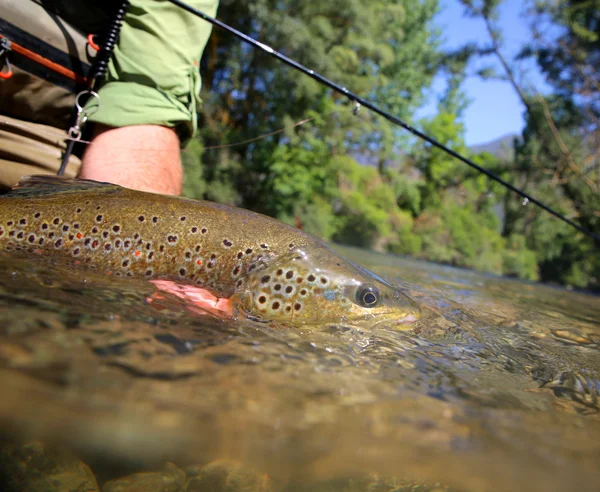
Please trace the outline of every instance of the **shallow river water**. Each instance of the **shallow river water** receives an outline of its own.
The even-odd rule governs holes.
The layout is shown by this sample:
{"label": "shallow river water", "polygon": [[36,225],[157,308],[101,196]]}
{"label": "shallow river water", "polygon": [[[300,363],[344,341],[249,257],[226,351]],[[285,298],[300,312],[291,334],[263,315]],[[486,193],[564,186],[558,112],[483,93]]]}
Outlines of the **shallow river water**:
{"label": "shallow river water", "polygon": [[[51,449],[68,449],[70,466],[93,474],[84,488],[70,489],[55,477],[75,472],[52,465],[55,490],[146,490],[399,491],[598,490],[600,479],[600,298],[396,257],[340,248],[341,253],[397,285],[422,307],[423,319],[406,331],[382,327],[370,331],[341,326],[296,330],[254,323],[225,321],[192,313],[176,298],[150,303],[146,301],[156,288],[151,284],[32,264],[24,259],[0,258],[0,429],[5,448],[0,452],[0,469],[7,483],[37,483],[38,490],[48,490],[40,465],[30,457],[50,459]],[[27,465],[35,471],[38,482],[28,481]],[[114,480],[127,476],[119,488]],[[18,466],[6,465],[17,456]]]}

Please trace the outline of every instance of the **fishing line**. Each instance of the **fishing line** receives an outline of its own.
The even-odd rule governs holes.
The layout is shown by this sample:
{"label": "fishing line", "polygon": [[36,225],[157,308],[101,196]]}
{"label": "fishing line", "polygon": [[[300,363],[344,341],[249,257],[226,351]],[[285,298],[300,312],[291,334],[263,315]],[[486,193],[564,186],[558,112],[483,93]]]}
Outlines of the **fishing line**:
{"label": "fishing line", "polygon": [[[201,149],[204,150],[213,150],[230,148],[258,141],[300,126],[315,120],[317,117],[308,117],[293,124],[265,134],[245,140],[232,143],[212,146],[206,146]],[[11,127],[27,131],[32,131],[28,126],[0,119],[0,128],[3,126],[11,126]],[[88,141],[71,135],[67,132],[67,136],[61,139],[67,141],[74,141],[77,143],[88,145],[94,145],[94,141]],[[144,148],[134,149],[132,150],[146,150],[156,152],[170,152],[172,151],[159,148],[145,147]],[[56,137],[55,133],[38,129],[34,132],[38,135],[44,135],[52,137]],[[324,116],[329,116],[334,114],[338,111],[334,111]],[[127,147],[127,149],[131,149],[131,147]]]}
{"label": "fishing line", "polygon": [[213,150],[220,149],[229,148],[250,143],[284,132],[287,130],[292,129],[314,120],[316,117],[310,117],[295,123],[294,124],[257,137],[252,138],[242,141],[234,143],[213,146],[203,147],[203,150]]}
{"label": "fishing line", "polygon": [[367,108],[383,117],[394,124],[403,128],[411,133],[469,166],[524,198],[524,202],[534,204],[594,240],[600,246],[600,235],[586,229],[527,193],[514,186],[492,172],[484,168],[429,136],[423,133],[402,120],[352,92],[311,69],[280,53],[269,46],[259,42],[234,28],[202,12],[179,0],[167,0],[175,5],[232,34],[246,43],[265,52],[273,57],[310,77],[322,84],[345,96],[351,101]]}

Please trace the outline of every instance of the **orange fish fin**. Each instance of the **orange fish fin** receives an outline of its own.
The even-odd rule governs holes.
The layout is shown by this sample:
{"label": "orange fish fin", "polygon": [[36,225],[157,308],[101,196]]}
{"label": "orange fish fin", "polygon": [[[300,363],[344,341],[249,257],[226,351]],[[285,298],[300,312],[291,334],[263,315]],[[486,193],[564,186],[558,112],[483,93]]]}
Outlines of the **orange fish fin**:
{"label": "orange fish fin", "polygon": [[207,289],[199,287],[166,280],[152,280],[151,282],[161,291],[171,294],[184,301],[188,310],[194,313],[198,313],[207,312],[219,318],[233,318],[233,309],[231,299],[221,298],[216,296]]}

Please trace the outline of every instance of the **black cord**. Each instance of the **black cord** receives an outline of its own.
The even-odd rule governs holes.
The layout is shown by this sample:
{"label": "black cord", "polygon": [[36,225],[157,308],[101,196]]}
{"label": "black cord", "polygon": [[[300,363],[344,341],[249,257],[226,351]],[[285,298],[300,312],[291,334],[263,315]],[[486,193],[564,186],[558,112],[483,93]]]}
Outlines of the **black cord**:
{"label": "black cord", "polygon": [[63,155],[60,167],[57,173],[58,176],[63,176],[67,165],[71,155],[76,141],[73,139],[69,139],[64,152]]}
{"label": "black cord", "polygon": [[129,7],[129,0],[124,0],[117,9],[105,34],[101,48],[95,59],[90,71],[90,82],[89,86],[92,87],[95,81],[105,75],[115,46],[118,41],[123,20]]}
{"label": "black cord", "polygon": [[[88,77],[88,89],[91,90],[94,86],[96,82],[106,74],[109,62],[115,46],[118,41],[122,23],[129,6],[129,0],[123,0],[117,9],[105,34],[100,50],[96,56],[90,70]],[[76,140],[70,138],[63,155],[60,167],[57,173],[58,176],[63,176],[73,150]],[[79,110],[74,118],[74,125],[78,125]],[[69,131],[69,138],[71,136]]]}
{"label": "black cord", "polygon": [[330,88],[380,115],[389,121],[403,128],[434,146],[473,168],[534,204],[563,221],[594,240],[600,246],[600,236],[584,228],[535,198],[504,180],[495,174],[472,161],[418,130],[396,117],[350,91],[345,87],[335,83],[316,72],[287,57],[268,46],[255,40],[243,33],[216,19],[211,17],[179,0],[167,0],[179,7],[228,32],[254,47],[262,50],[270,55]]}

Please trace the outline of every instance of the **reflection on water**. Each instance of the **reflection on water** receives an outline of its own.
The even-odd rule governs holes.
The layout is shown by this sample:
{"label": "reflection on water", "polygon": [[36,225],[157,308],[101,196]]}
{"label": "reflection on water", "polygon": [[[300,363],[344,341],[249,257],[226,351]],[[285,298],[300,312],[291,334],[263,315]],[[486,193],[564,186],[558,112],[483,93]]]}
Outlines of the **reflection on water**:
{"label": "reflection on water", "polygon": [[231,322],[191,313],[175,297],[147,303],[155,288],[151,284],[32,264],[24,260],[2,257],[0,263],[0,430],[8,443],[0,454],[0,472],[10,476],[9,460],[32,463],[31,456],[52,456],[45,446],[57,449],[53,472],[71,476],[79,469],[89,490],[97,490],[96,479],[107,490],[209,490],[364,490],[381,491],[420,490],[596,490],[600,472],[600,303],[596,297],[397,258],[344,249],[343,253],[398,286],[421,305],[425,316],[413,329],[377,328],[374,332],[336,325],[298,331],[252,322]]}

